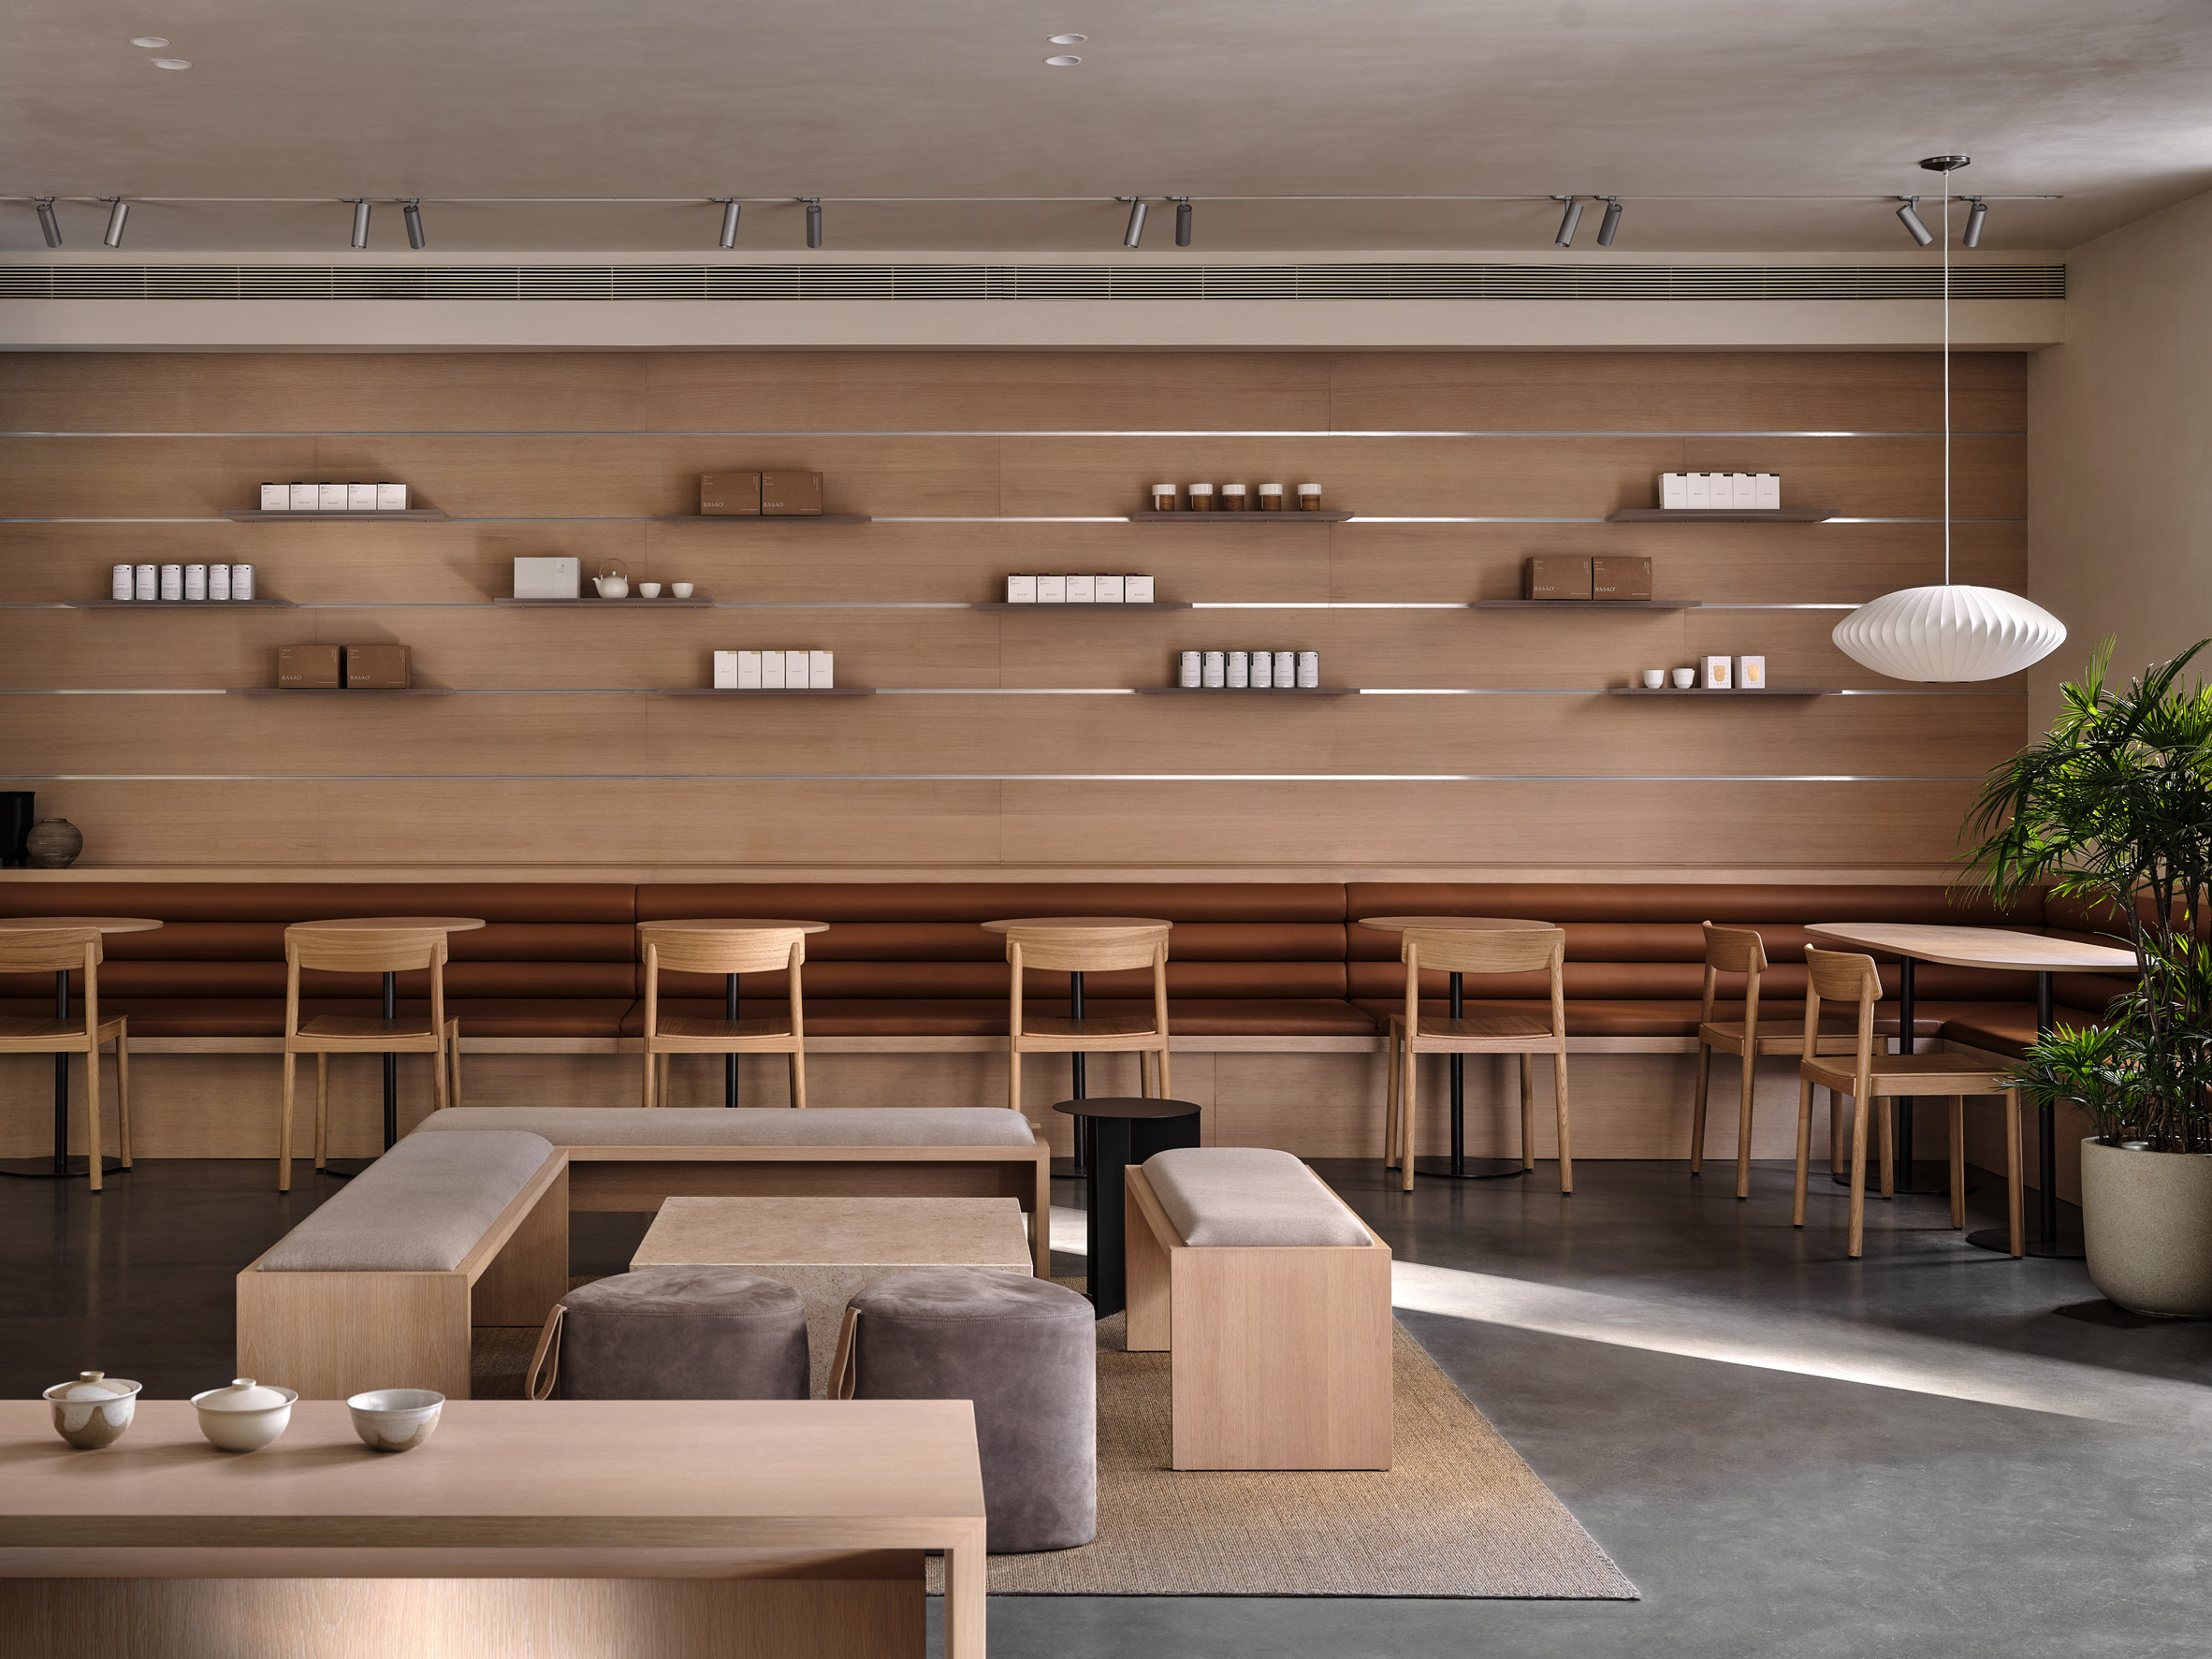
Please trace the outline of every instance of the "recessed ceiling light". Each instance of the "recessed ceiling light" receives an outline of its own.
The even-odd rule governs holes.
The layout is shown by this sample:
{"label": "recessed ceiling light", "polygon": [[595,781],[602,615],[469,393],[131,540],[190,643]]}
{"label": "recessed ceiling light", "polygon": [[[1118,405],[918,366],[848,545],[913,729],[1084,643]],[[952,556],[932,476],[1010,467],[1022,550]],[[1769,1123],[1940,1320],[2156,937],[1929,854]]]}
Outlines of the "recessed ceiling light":
{"label": "recessed ceiling light", "polygon": [[1079,65],[1084,60],[1078,55],[1054,55],[1044,60],[1046,65],[1059,67]]}
{"label": "recessed ceiling light", "polygon": [[1048,43],[1058,46],[1074,46],[1086,43],[1087,36],[1077,33],[1064,33],[1048,36]]}
{"label": "recessed ceiling light", "polygon": [[130,44],[137,48],[153,50],[164,48],[171,44],[167,37],[150,36],[132,37]]}
{"label": "recessed ceiling light", "polygon": [[193,66],[191,61],[175,58],[158,58],[152,61],[154,67],[166,70],[186,70]]}

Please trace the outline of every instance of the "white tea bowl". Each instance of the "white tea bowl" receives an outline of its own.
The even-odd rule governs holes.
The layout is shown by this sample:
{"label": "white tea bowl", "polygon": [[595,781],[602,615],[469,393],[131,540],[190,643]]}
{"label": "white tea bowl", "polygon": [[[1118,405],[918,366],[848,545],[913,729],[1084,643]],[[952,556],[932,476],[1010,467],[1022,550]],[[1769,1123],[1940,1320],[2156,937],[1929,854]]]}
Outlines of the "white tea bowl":
{"label": "white tea bowl", "polygon": [[383,1452],[404,1452],[423,1445],[431,1435],[439,1421],[445,1397],[432,1390],[397,1389],[367,1391],[350,1397],[346,1403],[357,1435],[372,1450]]}
{"label": "white tea bowl", "polygon": [[192,1396],[203,1435],[219,1449],[253,1452],[276,1441],[288,1425],[290,1408],[299,1396],[294,1390],[260,1384],[252,1378],[237,1378],[228,1386]]}
{"label": "white tea bowl", "polygon": [[680,600],[691,598],[694,590],[693,584],[687,582],[678,582],[672,585],[671,590],[674,597]]}
{"label": "white tea bowl", "polygon": [[643,582],[638,585],[638,591],[641,597],[649,600],[658,598],[662,589],[662,585],[656,582]]}
{"label": "white tea bowl", "polygon": [[1666,679],[1666,671],[1662,669],[1642,670],[1642,685],[1648,689],[1660,689],[1665,686]]}

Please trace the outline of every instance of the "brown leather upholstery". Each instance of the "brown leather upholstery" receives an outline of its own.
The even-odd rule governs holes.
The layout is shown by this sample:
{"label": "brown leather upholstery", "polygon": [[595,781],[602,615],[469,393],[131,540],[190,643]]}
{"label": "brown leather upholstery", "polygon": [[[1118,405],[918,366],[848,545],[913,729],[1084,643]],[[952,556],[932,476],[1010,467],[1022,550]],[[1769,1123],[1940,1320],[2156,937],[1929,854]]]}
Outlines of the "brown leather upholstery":
{"label": "brown leather upholstery", "polygon": [[[2036,1034],[2036,1009],[2031,1005],[1985,1005],[1945,1021],[1940,1033],[1944,1039],[2016,1058]],[[2076,1007],[2054,1006],[2054,1026],[2064,1028],[2085,1029],[2103,1024],[2100,1014]]]}

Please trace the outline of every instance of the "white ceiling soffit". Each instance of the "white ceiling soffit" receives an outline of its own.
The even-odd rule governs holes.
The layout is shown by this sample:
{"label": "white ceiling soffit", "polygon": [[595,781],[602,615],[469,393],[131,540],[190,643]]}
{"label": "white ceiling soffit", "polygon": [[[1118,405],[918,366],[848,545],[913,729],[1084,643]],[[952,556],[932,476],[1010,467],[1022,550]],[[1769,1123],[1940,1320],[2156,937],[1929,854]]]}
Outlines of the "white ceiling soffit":
{"label": "white ceiling soffit", "polygon": [[[825,196],[824,246],[837,250],[1114,250],[1121,239],[1120,194],[1189,194],[1198,203],[1193,253],[1548,247],[1559,212],[1550,202],[1231,201],[1236,196],[1615,194],[1628,206],[1615,258],[1641,250],[1893,252],[1904,234],[1880,200],[1664,201],[1660,197],[1826,197],[1931,193],[1917,158],[1949,151],[1976,156],[1959,189],[2065,199],[1993,205],[1985,249],[2064,249],[2212,185],[2212,7],[2192,0],[1366,0],[1366,4],[1233,0],[982,0],[796,6],[709,0],[13,0],[0,68],[0,194],[134,197],[129,252],[343,250],[352,195],[377,196],[371,249],[406,251],[395,196],[421,196],[433,254],[712,250],[721,195]],[[738,251],[800,246],[801,211],[788,201],[746,208]],[[58,211],[69,250],[97,248],[104,208],[65,199]],[[0,250],[44,249],[28,206],[0,202]],[[861,197],[1091,197],[1025,205],[850,201]],[[618,207],[450,197],[701,197]],[[1046,67],[1049,33],[1085,33],[1073,68]],[[316,198],[286,205],[159,202],[185,196]],[[1172,215],[1155,209],[1145,246],[1170,244]],[[158,51],[128,43],[150,31],[170,42]]]}

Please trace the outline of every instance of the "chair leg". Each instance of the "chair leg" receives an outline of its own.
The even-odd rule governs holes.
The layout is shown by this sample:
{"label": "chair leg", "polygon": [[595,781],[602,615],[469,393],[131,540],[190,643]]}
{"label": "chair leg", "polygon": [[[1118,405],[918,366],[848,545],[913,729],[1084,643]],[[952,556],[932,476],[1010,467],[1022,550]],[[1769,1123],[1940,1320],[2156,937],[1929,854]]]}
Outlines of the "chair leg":
{"label": "chair leg", "polygon": [[1573,1186],[1566,1055],[1562,1052],[1553,1055],[1557,1125],[1558,1152],[1562,1195],[1571,1195]]}
{"label": "chair leg", "polygon": [[1417,1136],[1416,1053],[1413,1046],[1412,1032],[1407,1032],[1402,1048],[1400,1142],[1402,1190],[1411,1191],[1415,1185],[1415,1167],[1418,1142]]}
{"label": "chair leg", "polygon": [[1700,1039],[1697,1044],[1692,1133],[1689,1157],[1690,1172],[1694,1175],[1701,1174],[1706,1129],[1711,1048]]}
{"label": "chair leg", "polygon": [[2010,1253],[2015,1258],[2024,1258],[2024,1202],[2020,1119],[2021,1104],[2019,1091],[2007,1092],[2005,1100],[2007,1154],[2008,1216]]}
{"label": "chair leg", "polygon": [[281,1099],[278,1191],[289,1192],[291,1181],[293,1102],[295,1091],[296,1055],[288,1051],[283,1058],[282,1094]]}
{"label": "chair leg", "polygon": [[103,1187],[103,1154],[100,1093],[100,1064],[96,1029],[93,1034],[85,1055],[89,1190],[98,1193]]}
{"label": "chair leg", "polygon": [[1895,1175],[1897,1159],[1895,1109],[1894,1099],[1883,1097],[1869,1104],[1879,1113],[1881,1196],[1885,1200],[1893,1200],[1895,1196]]}
{"label": "chair leg", "polygon": [[445,1036],[442,1031],[438,1036],[438,1046],[432,1053],[433,1112],[445,1110],[449,1104],[447,1085],[448,1081],[445,1048]]}
{"label": "chair leg", "polygon": [[1737,1171],[1736,1197],[1739,1200],[1748,1200],[1755,1089],[1755,1054],[1748,1041],[1742,1062]]}
{"label": "chair leg", "polygon": [[327,1148],[328,1054],[319,1052],[316,1056],[315,1126],[313,1142],[313,1167],[320,1171],[327,1167]]}
{"label": "chair leg", "polygon": [[1829,1088],[1827,1092],[1829,1106],[1830,1148],[1829,1171],[1831,1177],[1840,1172],[1848,1172],[1849,1157],[1843,1124],[1841,1098],[1835,1090]]}
{"label": "chair leg", "polygon": [[116,1046],[118,1065],[119,1136],[119,1151],[122,1167],[126,1170],[132,1168],[128,1070],[128,1039],[127,1022],[119,1032]]}
{"label": "chair leg", "polygon": [[1163,1036],[1161,1047],[1155,1053],[1155,1067],[1158,1087],[1158,1098],[1165,1099],[1170,1098],[1170,1055],[1166,1040]]}
{"label": "chair leg", "polygon": [[1533,1171],[1535,1166],[1533,1143],[1533,1063],[1531,1055],[1523,1053],[1519,1055],[1520,1070],[1521,1137],[1524,1171]]}
{"label": "chair leg", "polygon": [[1857,1259],[1862,1255],[1865,1202],[1865,1170],[1869,1114],[1875,1102],[1870,1099],[1854,1096],[1854,1118],[1852,1135],[1852,1160],[1847,1249],[1849,1258]]}
{"label": "chair leg", "polygon": [[1400,1155],[1398,1140],[1400,1119],[1399,1079],[1397,1066],[1398,1041],[1394,1026],[1386,1033],[1386,1111],[1384,1161],[1386,1170],[1398,1168]]}
{"label": "chair leg", "polygon": [[458,1019],[455,1018],[447,1021],[446,1064],[448,1069],[447,1103],[448,1108],[457,1108],[461,1104],[460,1083],[460,1058]]}
{"label": "chair leg", "polygon": [[1951,1098],[1949,1122],[1949,1151],[1951,1225],[1955,1230],[1963,1229],[1965,1220],[1964,1135],[1964,1098],[1956,1096]]}
{"label": "chair leg", "polygon": [[803,1050],[793,1049],[789,1057],[790,1085],[792,1105],[793,1109],[804,1109],[808,1106]]}
{"label": "chair leg", "polygon": [[656,1104],[654,1094],[655,1057],[651,1050],[648,1039],[644,1044],[641,1095],[641,1106],[649,1109]]}
{"label": "chair leg", "polygon": [[[1805,1219],[1810,1154],[1813,1084],[1808,1080],[1801,1080],[1797,1129],[1792,1225],[1802,1229]],[[1833,1160],[1833,1142],[1831,1142],[1831,1165]]]}
{"label": "chair leg", "polygon": [[1011,1109],[1018,1113],[1021,1109],[1022,1083],[1021,1079],[1022,1055],[1017,1044],[1010,1041],[1009,1062],[1009,1090],[1008,1104]]}
{"label": "chair leg", "polygon": [[670,1081],[672,1066],[672,1054],[663,1051],[657,1057],[657,1069],[655,1089],[655,1098],[658,1104],[665,1105],[671,1097]]}

